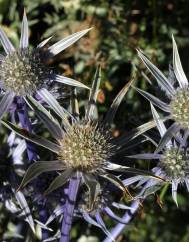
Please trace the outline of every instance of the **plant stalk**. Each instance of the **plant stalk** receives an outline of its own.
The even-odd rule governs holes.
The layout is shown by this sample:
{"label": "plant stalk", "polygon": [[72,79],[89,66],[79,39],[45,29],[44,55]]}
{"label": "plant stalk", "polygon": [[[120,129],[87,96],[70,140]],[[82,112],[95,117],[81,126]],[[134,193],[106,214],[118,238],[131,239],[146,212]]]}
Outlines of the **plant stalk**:
{"label": "plant stalk", "polygon": [[70,233],[72,225],[73,218],[75,205],[80,184],[81,179],[80,175],[76,172],[70,180],[69,185],[68,192],[68,196],[66,201],[64,213],[61,230],[61,235],[60,242],[69,242],[70,240]]}

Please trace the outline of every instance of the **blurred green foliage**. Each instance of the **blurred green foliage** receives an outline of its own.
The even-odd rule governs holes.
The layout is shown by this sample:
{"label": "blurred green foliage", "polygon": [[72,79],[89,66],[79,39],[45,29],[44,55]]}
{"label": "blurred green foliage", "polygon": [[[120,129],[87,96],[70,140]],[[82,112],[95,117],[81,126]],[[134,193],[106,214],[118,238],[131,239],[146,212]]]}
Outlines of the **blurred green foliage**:
{"label": "blurred green foliage", "polygon": [[[187,0],[85,0],[25,0],[21,1],[17,0],[0,0],[0,19],[1,25],[11,40],[18,46],[19,40],[21,20],[24,6],[28,16],[30,28],[30,44],[34,46],[44,38],[54,35],[54,41],[68,34],[85,28],[90,26],[94,27],[88,36],[82,39],[76,44],[68,50],[58,56],[54,62],[54,64],[60,72],[64,72],[65,75],[73,77],[85,83],[90,84],[95,71],[96,66],[100,63],[103,71],[102,80],[102,89],[98,97],[99,109],[103,115],[115,95],[128,80],[135,74],[136,84],[144,89],[149,88],[149,85],[145,82],[141,76],[137,74],[133,64],[138,65],[143,69],[137,56],[135,48],[141,48],[166,74],[168,71],[168,66],[171,61],[172,53],[171,34],[175,35],[179,48],[182,61],[186,74],[189,72],[189,64],[188,60],[189,56],[189,9]],[[144,242],[189,242],[189,215],[188,194],[178,196],[180,203],[179,209],[175,206],[168,191],[164,196],[162,209],[157,201],[157,197],[150,197],[134,220],[126,229],[123,235],[117,241]],[[143,123],[151,118],[149,110],[149,104],[145,100],[132,90],[130,90],[125,101],[121,106],[118,115],[116,123],[117,133],[122,132]],[[72,232],[73,240],[74,241],[81,237],[79,241],[99,241],[95,238],[86,239],[86,236],[97,234],[100,242],[104,236],[99,230],[89,227],[81,226],[76,223]],[[0,206],[0,239],[2,242],[3,234],[11,233],[11,225],[8,220],[9,218],[8,214]],[[109,225],[113,225],[111,221],[107,221]],[[81,101],[80,106],[86,103]],[[7,239],[5,241],[16,241]]]}

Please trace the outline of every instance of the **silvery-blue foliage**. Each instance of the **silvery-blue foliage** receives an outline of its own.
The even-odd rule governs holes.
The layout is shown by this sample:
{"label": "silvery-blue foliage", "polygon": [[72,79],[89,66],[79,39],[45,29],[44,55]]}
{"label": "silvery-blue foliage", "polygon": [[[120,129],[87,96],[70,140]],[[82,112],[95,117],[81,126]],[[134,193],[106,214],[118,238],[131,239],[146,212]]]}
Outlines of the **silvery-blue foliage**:
{"label": "silvery-blue foliage", "polygon": [[[170,185],[173,199],[177,205],[177,190],[179,185],[185,185],[189,192],[189,153],[188,149],[189,123],[189,91],[188,82],[182,67],[176,43],[173,37],[173,64],[170,69],[168,78],[149,60],[142,51],[138,49],[138,55],[156,80],[160,88],[164,93],[168,101],[167,103],[152,95],[134,86],[137,91],[150,101],[153,119],[129,132],[118,137],[114,137],[112,129],[117,110],[133,82],[133,78],[125,84],[115,98],[103,120],[98,113],[97,99],[100,88],[101,74],[101,69],[98,65],[92,84],[90,88],[80,82],[56,73],[48,64],[48,59],[56,56],[89,32],[91,28],[83,30],[66,37],[54,44],[47,47],[51,40],[52,36],[38,44],[36,48],[30,49],[29,44],[29,34],[27,17],[24,11],[21,29],[20,45],[16,49],[1,28],[0,31],[0,40],[5,52],[0,55],[0,87],[1,91],[0,112],[0,117],[3,128],[8,128],[11,132],[0,151],[1,164],[0,169],[0,200],[9,212],[21,221],[25,221],[29,224],[32,235],[43,241],[53,241],[58,239],[62,242],[69,242],[72,223],[81,219],[101,229],[107,236],[106,242],[115,240],[126,224],[128,224],[142,202],[151,194],[160,190],[165,186]],[[151,141],[155,146],[154,153],[135,154],[127,157],[129,142],[135,147],[147,141]],[[58,87],[52,88],[55,82],[70,86],[70,105],[60,105],[57,99],[65,96]],[[151,170],[139,170],[129,163],[127,159],[156,160]],[[89,93],[88,101],[82,114],[76,88],[86,89]],[[106,215],[118,224],[111,232],[103,220]],[[152,135],[144,133],[152,128],[157,128],[161,137],[157,142]],[[136,183],[140,190],[135,196],[131,193],[129,187]],[[160,117],[153,104],[166,113],[165,117]],[[43,155],[37,150],[37,146],[46,150]],[[169,127],[164,123],[168,120],[174,121]],[[120,211],[124,211],[124,215],[120,217]],[[59,226],[52,227],[53,222]],[[143,73],[143,77],[149,78]],[[115,212],[119,210],[119,215]],[[140,138],[139,142],[135,139]]]}

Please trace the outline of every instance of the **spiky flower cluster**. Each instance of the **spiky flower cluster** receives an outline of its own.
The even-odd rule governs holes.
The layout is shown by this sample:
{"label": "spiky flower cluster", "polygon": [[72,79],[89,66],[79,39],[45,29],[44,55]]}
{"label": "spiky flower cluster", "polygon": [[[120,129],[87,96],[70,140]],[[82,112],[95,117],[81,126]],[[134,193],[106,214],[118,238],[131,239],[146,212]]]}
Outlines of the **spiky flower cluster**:
{"label": "spiky flower cluster", "polygon": [[[0,179],[1,185],[10,187],[11,197],[5,197],[9,190],[5,190],[5,196],[0,187],[0,200],[5,201],[12,207],[10,199],[14,199],[21,208],[15,210],[15,206],[9,210],[18,214],[17,210],[25,216],[33,231],[35,232],[35,225],[28,205],[24,195],[20,190],[30,183],[34,179],[38,179],[36,183],[31,183],[32,194],[41,210],[45,215],[41,217],[40,227],[44,230],[48,230],[47,226],[56,216],[63,215],[60,241],[69,241],[72,220],[76,213],[90,223],[99,227],[110,237],[100,213],[104,213],[116,221],[127,224],[131,216],[127,215],[122,218],[114,213],[114,208],[121,209],[132,209],[133,214],[139,206],[139,201],[131,208],[119,202],[120,195],[115,194],[117,188],[130,198],[134,199],[126,187],[138,181],[141,186],[145,184],[137,198],[145,197],[160,188],[165,181],[172,185],[172,197],[176,203],[177,188],[179,183],[185,183],[189,191],[189,154],[188,150],[189,124],[189,84],[182,69],[175,41],[173,40],[173,72],[171,78],[166,78],[147,58],[140,50],[139,56],[155,78],[162,89],[166,94],[169,101],[166,103],[140,89],[135,88],[151,102],[151,107],[154,120],[137,128],[126,135],[124,134],[119,137],[112,137],[109,129],[113,121],[118,108],[133,81],[127,82],[115,98],[103,121],[98,124],[96,112],[97,99],[100,85],[101,71],[98,66],[91,89],[79,82],[54,73],[47,65],[48,59],[55,56],[75,42],[91,29],[88,29],[75,33],[46,48],[44,47],[52,37],[44,40],[33,50],[29,50],[28,33],[28,22],[24,12],[21,31],[20,48],[15,48],[0,28],[0,39],[7,56],[0,55],[0,90],[5,91],[0,107],[0,119],[8,111],[12,104],[15,110],[13,117],[18,117],[23,129],[8,121],[0,121],[8,128],[29,141],[27,143],[20,141],[18,146],[14,149],[14,137],[10,143],[14,166],[10,176]],[[154,153],[129,156],[138,159],[159,159],[157,166],[150,172],[123,165],[117,158],[124,158],[124,151],[128,149],[127,144],[131,141],[131,147],[135,146],[133,139],[155,126],[159,128],[161,139]],[[88,102],[86,106],[84,119],[80,119],[76,88],[72,90],[72,97],[69,111],[61,106],[49,90],[53,81],[76,87],[83,87],[90,90]],[[20,163],[22,157],[17,155],[27,149],[29,161],[34,161],[38,155],[31,143],[32,142],[54,153],[58,159],[54,160],[33,162],[25,173],[25,163]],[[32,132],[32,126],[29,116],[26,103],[41,120],[43,124],[47,127],[55,142],[39,136]],[[172,118],[175,122],[168,130],[152,104],[153,104],[169,114],[168,119]],[[46,222],[46,216],[48,212],[48,200],[54,202],[50,205],[63,203],[63,207],[55,209],[52,216]],[[62,187],[61,193],[57,200],[44,197]],[[25,174],[16,193],[15,189],[18,185],[16,177]],[[150,140],[155,144],[154,137],[145,136],[143,141]],[[46,175],[41,180],[42,173],[53,172],[50,176]],[[174,79],[178,79],[179,87],[175,88]],[[43,241],[52,241],[55,237],[46,239],[44,234]],[[32,196],[28,193],[29,189],[25,195],[30,201]],[[43,100],[39,101],[35,99],[35,93]],[[12,179],[16,181],[11,190]],[[17,167],[22,170],[19,174]],[[81,192],[78,197],[78,190]],[[47,190],[43,191],[47,185]],[[176,137],[179,130],[180,134]],[[37,182],[39,185],[36,189]]]}
{"label": "spiky flower cluster", "polygon": [[[50,240],[43,235],[43,230],[48,230],[47,225],[51,218],[46,222],[46,216],[49,212],[47,204],[53,207],[61,202],[65,208],[52,212],[57,216],[64,212],[63,217],[61,233],[61,241],[69,241],[69,236],[73,217],[77,211],[89,222],[99,227],[108,235],[110,235],[104,224],[100,213],[105,212],[109,217],[119,221],[119,216],[116,216],[110,206],[115,208],[128,209],[128,207],[118,203],[114,202],[113,197],[109,198],[112,194],[112,189],[118,189],[129,194],[129,192],[122,181],[122,173],[146,174],[146,172],[130,167],[119,164],[114,159],[118,153],[129,141],[118,141],[113,137],[108,130],[113,120],[117,110],[121,102],[128,90],[133,80],[129,81],[122,89],[115,98],[102,123],[98,123],[96,112],[96,103],[99,90],[101,75],[100,67],[97,68],[93,83],[91,88],[77,81],[52,72],[48,65],[49,57],[54,57],[74,43],[89,31],[91,28],[75,33],[62,39],[49,47],[45,47],[51,38],[44,40],[34,49],[29,49],[29,35],[27,18],[25,12],[22,23],[20,43],[19,48],[15,48],[0,27],[0,39],[6,55],[0,55],[0,89],[3,94],[0,107],[0,120],[11,107],[13,119],[18,120],[22,127],[21,129],[16,125],[9,122],[2,122],[23,138],[27,139],[30,143],[20,140],[18,146],[15,147],[15,137],[10,135],[9,144],[14,165],[9,179],[3,179],[0,183],[4,186],[11,184],[10,188],[11,192],[10,198],[4,196],[3,191],[0,187],[0,197],[7,205],[13,213],[22,214],[25,219],[29,224],[35,234],[35,225],[27,200],[33,197],[33,207],[37,206],[41,222],[42,236],[41,241]],[[89,99],[86,106],[84,119],[79,119],[79,108],[75,87],[73,91],[73,99],[71,99],[71,112],[60,106],[57,100],[49,91],[53,85],[53,81],[76,87],[82,87],[90,90]],[[48,129],[55,140],[54,142],[36,135],[32,130],[32,124],[28,115],[28,106],[34,111]],[[32,142],[49,150],[55,154],[58,159],[46,161],[29,162],[35,161],[38,155],[31,143]],[[47,173],[42,179],[38,178],[39,185],[32,183],[26,195],[19,190],[24,187],[34,179],[42,174],[42,173],[53,172],[50,176]],[[45,198],[44,197],[62,187],[62,189],[57,199]],[[27,150],[29,161],[26,165],[30,164],[26,172],[25,171],[25,161],[22,162],[22,153]],[[80,188],[84,193],[84,197],[77,208],[77,194]],[[24,174],[20,187],[17,181]],[[55,117],[46,109],[46,105],[50,108]],[[41,100],[36,99],[35,93]],[[48,187],[45,191],[41,188]],[[151,172],[149,176],[154,176]],[[64,188],[68,185],[68,189]]]}
{"label": "spiky flower cluster", "polygon": [[185,178],[189,176],[189,154],[187,150],[183,149],[175,148],[176,147],[172,147],[166,149],[160,161],[159,166],[163,169],[167,176],[171,179],[181,179]]}
{"label": "spiky flower cluster", "polygon": [[0,77],[3,82],[3,86],[4,90],[9,91],[14,91],[17,96],[24,96],[27,94],[32,95],[39,87],[43,85],[44,80],[48,79],[50,72],[51,72],[44,63],[44,54],[41,49],[38,48],[31,50],[28,47],[23,49],[18,49],[12,52],[5,57],[2,61],[0,65]]}
{"label": "spiky flower cluster", "polygon": [[73,125],[63,139],[59,141],[60,143],[61,149],[59,153],[59,158],[65,162],[66,166],[75,169],[80,170],[84,172],[92,172],[96,170],[101,168],[110,158],[113,155],[115,147],[110,142],[111,138],[109,132],[104,131],[102,128],[98,128],[96,125],[89,122],[84,124],[78,123]]}
{"label": "spiky flower cluster", "polygon": [[188,87],[184,89],[179,89],[176,94],[172,100],[170,104],[171,109],[171,113],[174,120],[179,124],[184,127],[189,129],[189,89]]}

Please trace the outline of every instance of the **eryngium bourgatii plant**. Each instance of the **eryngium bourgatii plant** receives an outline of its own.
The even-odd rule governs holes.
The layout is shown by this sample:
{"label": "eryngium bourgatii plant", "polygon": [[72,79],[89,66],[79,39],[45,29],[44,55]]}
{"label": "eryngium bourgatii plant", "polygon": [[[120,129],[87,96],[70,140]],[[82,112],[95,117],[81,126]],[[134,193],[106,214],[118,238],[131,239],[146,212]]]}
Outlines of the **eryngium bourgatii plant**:
{"label": "eryngium bourgatii plant", "polygon": [[[151,105],[152,113],[155,121],[157,125],[158,130],[161,136],[161,138],[158,144],[154,153],[137,154],[129,157],[144,160],[146,159],[151,160],[157,160],[157,165],[152,170],[155,175],[162,177],[164,181],[158,181],[154,179],[143,178],[139,176],[135,177],[136,179],[133,178],[133,182],[139,181],[140,185],[145,184],[139,196],[147,196],[149,193],[149,191],[152,192],[154,187],[154,191],[161,188],[165,185],[165,181],[167,184],[171,184],[172,190],[172,197],[177,205],[177,191],[178,185],[186,185],[188,192],[189,190],[189,158],[188,143],[188,139],[189,135],[188,130],[184,130],[182,134],[180,132],[172,134],[169,129],[167,130],[164,124],[159,115],[152,104]],[[153,140],[153,137],[150,138]]]}
{"label": "eryngium bourgatii plant", "polygon": [[20,44],[19,48],[15,48],[7,37],[3,30],[0,28],[0,40],[4,49],[6,56],[1,54],[0,57],[0,87],[4,94],[2,99],[0,103],[0,119],[5,112],[9,109],[12,103],[15,96],[19,96],[24,97],[28,95],[32,95],[37,92],[43,99],[43,93],[39,92],[44,88],[48,89],[48,85],[55,81],[69,85],[87,88],[84,84],[74,80],[55,73],[48,65],[48,59],[54,57],[62,51],[74,43],[89,31],[90,29],[82,30],[84,31],[77,32],[61,40],[47,48],[44,48],[49,41],[52,37],[49,38],[40,43],[37,47],[33,49],[29,48],[29,44],[28,40],[29,36],[28,23],[27,18],[25,12],[24,14],[22,24],[21,33]]}
{"label": "eryngium bourgatii plant", "polygon": [[180,129],[189,129],[189,84],[182,67],[177,47],[174,37],[172,37],[173,47],[173,70],[171,67],[170,70],[169,76],[167,79],[164,75],[153,63],[149,61],[147,57],[141,52],[143,51],[138,50],[138,54],[144,64],[155,78],[159,86],[165,93],[166,97],[169,100],[167,104],[163,101],[147,92],[135,87],[135,89],[147,99],[159,108],[169,114],[165,119],[171,119],[175,121],[171,127],[170,125],[170,130],[174,133]]}
{"label": "eryngium bourgatii plant", "polygon": [[[124,139],[117,144],[117,139],[112,136],[109,127],[113,120],[117,110],[131,83],[127,83],[114,100],[104,120],[100,123],[96,118],[96,101],[100,83],[100,67],[96,72],[89,98],[88,104],[85,111],[85,117],[80,119],[78,104],[75,98],[72,99],[72,113],[64,110],[49,92],[45,91],[46,101],[54,112],[58,115],[61,120],[60,122],[56,119],[38,102],[30,96],[26,97],[26,101],[39,117],[44,124],[55,139],[56,143],[43,138],[28,132],[9,122],[1,121],[4,125],[26,139],[39,145],[44,147],[53,152],[57,155],[57,160],[49,161],[38,161],[29,167],[22,181],[19,189],[23,188],[32,180],[44,172],[54,171],[58,171],[59,175],[55,178],[45,192],[45,195],[64,185],[68,181],[70,181],[69,193],[74,195],[71,199],[75,199],[75,190],[80,187],[80,184],[85,184],[88,189],[88,202],[86,211],[90,212],[94,207],[99,196],[104,195],[103,187],[104,182],[108,182],[112,183],[131,197],[127,189],[121,180],[120,175],[124,173],[130,173],[139,174],[143,176],[151,176],[152,173],[117,164],[117,159],[113,159],[122,149],[127,143]],[[145,131],[143,124],[136,132],[132,132],[134,137]],[[68,218],[64,213],[64,219]],[[119,176],[115,175],[118,171]],[[66,211],[71,209],[67,207]],[[111,210],[108,211],[112,215]],[[77,180],[81,182],[78,184]]]}

